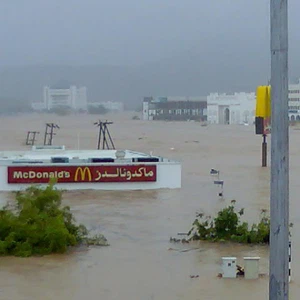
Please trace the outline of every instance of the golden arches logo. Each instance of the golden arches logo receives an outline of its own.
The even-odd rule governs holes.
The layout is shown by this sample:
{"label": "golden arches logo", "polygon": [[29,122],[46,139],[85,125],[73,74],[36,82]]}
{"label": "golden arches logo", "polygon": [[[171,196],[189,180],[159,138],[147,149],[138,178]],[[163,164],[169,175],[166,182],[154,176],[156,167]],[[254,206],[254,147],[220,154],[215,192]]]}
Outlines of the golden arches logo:
{"label": "golden arches logo", "polygon": [[79,173],[80,175],[81,180],[79,181],[84,181],[86,177],[86,174],[89,182],[92,181],[92,177],[90,169],[87,167],[81,168],[83,167],[78,167],[76,170],[74,178],[75,183],[76,182],[78,181]]}

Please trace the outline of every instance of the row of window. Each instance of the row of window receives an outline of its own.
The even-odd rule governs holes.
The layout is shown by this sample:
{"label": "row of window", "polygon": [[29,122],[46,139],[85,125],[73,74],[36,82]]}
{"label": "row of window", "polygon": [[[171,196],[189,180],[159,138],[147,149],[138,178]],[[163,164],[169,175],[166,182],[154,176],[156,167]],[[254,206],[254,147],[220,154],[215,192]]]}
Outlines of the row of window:
{"label": "row of window", "polygon": [[289,90],[289,93],[292,94],[299,94],[300,92],[300,90]]}
{"label": "row of window", "polygon": [[206,109],[202,110],[203,109],[176,109],[174,110],[149,110],[149,115],[169,114],[172,115],[205,115],[206,113]]}
{"label": "row of window", "polygon": [[289,106],[288,109],[291,110],[300,110],[300,106]]}

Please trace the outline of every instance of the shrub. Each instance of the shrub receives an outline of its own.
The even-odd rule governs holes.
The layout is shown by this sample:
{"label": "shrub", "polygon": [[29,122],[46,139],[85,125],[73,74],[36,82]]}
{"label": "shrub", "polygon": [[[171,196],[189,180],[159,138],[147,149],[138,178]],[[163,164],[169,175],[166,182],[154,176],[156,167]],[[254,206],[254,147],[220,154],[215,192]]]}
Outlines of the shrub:
{"label": "shrub", "polygon": [[237,212],[235,211],[235,200],[232,200],[229,206],[219,211],[216,217],[213,219],[209,216],[204,216],[204,214],[198,214],[188,234],[191,240],[227,241],[233,241],[241,243],[252,243],[256,244],[261,243],[269,243],[270,219],[266,214],[266,210],[262,210],[260,220],[258,224],[254,224],[250,227],[247,222],[241,222],[240,218],[244,213],[244,208]]}
{"label": "shrub", "polygon": [[[84,225],[76,225],[75,220],[68,206],[61,207],[62,192],[55,189],[53,184],[49,184],[45,189],[33,186],[21,192],[16,192],[16,206],[14,210],[8,208],[7,206],[0,210],[0,255],[11,255],[27,257],[33,255],[43,255],[53,253],[63,253],[67,251],[68,247],[77,245],[84,242],[89,244],[88,232]],[[95,243],[93,238],[93,245]]]}

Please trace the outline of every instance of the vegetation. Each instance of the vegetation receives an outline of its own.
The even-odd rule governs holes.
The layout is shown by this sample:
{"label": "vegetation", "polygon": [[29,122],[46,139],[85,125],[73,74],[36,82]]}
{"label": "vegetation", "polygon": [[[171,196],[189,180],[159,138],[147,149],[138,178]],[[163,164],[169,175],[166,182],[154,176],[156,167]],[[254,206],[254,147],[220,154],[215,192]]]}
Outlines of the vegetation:
{"label": "vegetation", "polygon": [[0,115],[8,115],[20,113],[28,113],[33,111],[27,101],[23,99],[19,99],[9,98],[0,97],[1,109]]}
{"label": "vegetation", "polygon": [[24,191],[16,193],[16,206],[12,208],[7,206],[0,210],[0,255],[12,255],[26,257],[33,255],[44,255],[52,253],[63,253],[67,251],[70,246],[74,246],[82,244],[93,245],[108,245],[106,239],[101,234],[92,238],[88,238],[88,231],[84,225],[75,225],[75,220],[68,206],[61,207],[62,192],[55,189],[53,184],[49,184],[45,189],[33,186]]}
{"label": "vegetation", "polygon": [[93,106],[89,105],[88,108],[88,112],[91,114],[101,114],[99,115],[107,114],[108,112],[108,111],[104,106],[100,104],[101,105],[95,106]]}
{"label": "vegetation", "polygon": [[58,115],[63,116],[71,114],[72,110],[73,109],[69,106],[63,105],[59,106],[58,106],[49,110],[50,113],[54,113]]}
{"label": "vegetation", "polygon": [[244,213],[244,208],[237,212],[235,211],[235,200],[232,200],[229,206],[219,211],[216,217],[213,219],[209,216],[205,216],[201,213],[197,215],[192,227],[188,234],[191,240],[225,241],[230,241],[242,243],[250,243],[257,244],[261,243],[268,244],[269,242],[270,223],[270,219],[267,215],[266,210],[262,210],[259,223],[251,226],[246,222],[241,222],[241,217]]}

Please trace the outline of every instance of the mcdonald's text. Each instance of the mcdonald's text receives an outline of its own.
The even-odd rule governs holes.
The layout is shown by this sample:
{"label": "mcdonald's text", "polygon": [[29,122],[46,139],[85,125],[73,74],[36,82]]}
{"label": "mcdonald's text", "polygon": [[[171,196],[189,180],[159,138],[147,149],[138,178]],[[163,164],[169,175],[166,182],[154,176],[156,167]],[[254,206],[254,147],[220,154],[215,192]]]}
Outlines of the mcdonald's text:
{"label": "mcdonald's text", "polygon": [[39,183],[37,184],[48,183],[51,179],[55,179],[57,183],[79,183],[83,182],[87,183],[89,182],[93,183],[110,182],[155,182],[157,178],[157,172],[156,165],[101,165],[97,166],[93,165],[81,166],[30,166],[7,166],[7,179],[9,184],[30,184]]}

